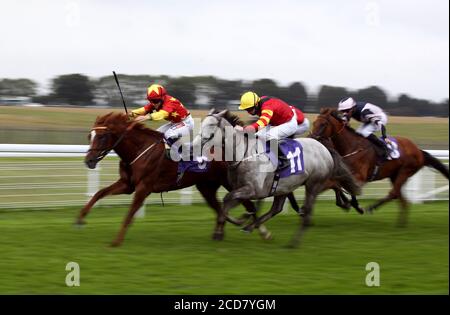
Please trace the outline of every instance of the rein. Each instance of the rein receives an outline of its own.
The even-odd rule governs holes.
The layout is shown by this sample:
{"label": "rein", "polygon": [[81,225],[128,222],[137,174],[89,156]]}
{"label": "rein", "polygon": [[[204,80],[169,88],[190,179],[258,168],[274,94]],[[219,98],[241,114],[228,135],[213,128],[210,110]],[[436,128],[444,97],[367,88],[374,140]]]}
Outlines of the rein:
{"label": "rein", "polygon": [[363,149],[359,148],[359,149],[347,154],[341,157],[344,158],[349,157],[354,155],[358,153],[366,150],[367,149]]}
{"label": "rein", "polygon": [[141,157],[154,146],[162,141],[157,141],[159,142],[155,142],[148,147],[141,153],[131,162],[128,164],[131,165],[133,164]]}

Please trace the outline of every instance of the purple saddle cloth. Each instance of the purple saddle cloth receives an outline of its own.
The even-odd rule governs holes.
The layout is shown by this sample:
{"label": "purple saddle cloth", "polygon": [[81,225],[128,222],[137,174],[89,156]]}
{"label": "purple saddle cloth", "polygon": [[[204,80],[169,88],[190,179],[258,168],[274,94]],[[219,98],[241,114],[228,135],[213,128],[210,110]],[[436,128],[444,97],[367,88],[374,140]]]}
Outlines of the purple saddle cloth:
{"label": "purple saddle cloth", "polygon": [[388,150],[388,156],[389,154],[388,160],[391,160],[400,158],[401,154],[401,152],[399,148],[397,140],[393,137],[388,137],[386,138],[390,140],[390,143],[386,143],[381,137],[380,140],[384,141]]}
{"label": "purple saddle cloth", "polygon": [[202,173],[208,171],[210,164],[211,163],[207,161],[200,163],[196,161],[186,161],[180,160],[178,163],[178,174],[182,174],[186,172]]}
{"label": "purple saddle cloth", "polygon": [[277,172],[281,178],[287,177],[293,175],[300,174],[304,173],[304,166],[303,149],[301,143],[293,139],[283,139],[278,146],[281,150],[281,154],[291,163],[287,164],[280,165],[280,161],[278,161],[278,156],[276,152],[270,151],[270,146],[268,142],[266,145],[266,153],[268,153],[269,158],[274,165],[277,165]]}

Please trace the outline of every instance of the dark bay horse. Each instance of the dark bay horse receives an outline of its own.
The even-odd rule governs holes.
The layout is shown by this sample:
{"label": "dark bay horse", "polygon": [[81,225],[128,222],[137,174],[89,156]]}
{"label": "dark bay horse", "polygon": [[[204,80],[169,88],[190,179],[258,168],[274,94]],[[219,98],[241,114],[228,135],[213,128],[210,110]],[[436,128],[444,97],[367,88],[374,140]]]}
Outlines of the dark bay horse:
{"label": "dark bay horse", "polygon": [[[120,158],[119,172],[120,178],[114,183],[98,191],[82,209],[76,223],[81,224],[85,223],[84,219],[90,210],[97,201],[109,195],[130,194],[135,193],[132,203],[119,232],[112,245],[117,246],[121,244],[129,225],[132,221],[134,215],[141,206],[146,198],[151,193],[157,193],[175,190],[195,185],[207,202],[216,212],[217,216],[215,229],[213,235],[213,240],[222,240],[224,236],[224,224],[227,219],[217,198],[216,193],[220,186],[231,189],[227,176],[227,166],[225,162],[218,162],[212,161],[207,172],[201,173],[186,172],[178,181],[178,163],[165,157],[165,144],[163,138],[163,134],[154,130],[147,128],[143,124],[129,121],[127,115],[120,113],[111,113],[97,118],[90,134],[90,148],[85,158],[86,165],[92,169],[113,149]],[[251,201],[246,200],[242,202],[248,213],[256,213],[256,209]],[[263,227],[260,231],[264,239],[270,237],[270,232]]]}
{"label": "dark bay horse", "polygon": [[[318,139],[322,142],[331,144],[339,153],[344,159],[346,163],[351,169],[356,179],[364,184],[370,181],[389,178],[393,186],[388,195],[369,206],[366,210],[371,211],[379,207],[385,203],[394,199],[400,199],[401,210],[398,223],[402,226],[406,224],[408,209],[408,203],[402,194],[401,189],[408,179],[425,166],[433,167],[449,179],[449,171],[447,167],[438,160],[425,151],[421,150],[409,139],[402,137],[394,137],[397,141],[400,157],[396,159],[387,160],[380,163],[378,159],[376,151],[370,141],[358,134],[342,120],[340,114],[336,109],[330,108],[323,108],[314,122],[311,134],[311,137]],[[352,196],[352,200],[351,205],[358,209],[359,206],[355,196]],[[338,198],[346,196],[336,194]]]}

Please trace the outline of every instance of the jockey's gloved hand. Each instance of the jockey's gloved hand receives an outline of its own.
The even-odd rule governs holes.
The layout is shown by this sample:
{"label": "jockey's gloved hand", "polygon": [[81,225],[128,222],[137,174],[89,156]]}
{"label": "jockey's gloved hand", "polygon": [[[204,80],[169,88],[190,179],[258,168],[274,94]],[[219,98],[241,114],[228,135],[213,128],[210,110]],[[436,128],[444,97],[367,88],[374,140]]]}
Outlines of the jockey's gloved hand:
{"label": "jockey's gloved hand", "polygon": [[145,115],[146,113],[146,111],[144,107],[140,107],[142,108],[135,109],[131,111],[130,116],[132,118],[134,118],[138,116]]}
{"label": "jockey's gloved hand", "polygon": [[152,119],[150,114],[146,114],[148,115],[141,115],[137,116],[134,120],[140,122],[142,122],[146,120],[150,120]]}

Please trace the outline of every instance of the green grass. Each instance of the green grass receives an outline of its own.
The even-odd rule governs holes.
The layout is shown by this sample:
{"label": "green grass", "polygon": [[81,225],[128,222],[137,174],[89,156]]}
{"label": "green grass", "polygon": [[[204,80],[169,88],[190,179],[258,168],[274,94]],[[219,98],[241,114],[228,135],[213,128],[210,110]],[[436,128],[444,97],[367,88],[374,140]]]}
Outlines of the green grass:
{"label": "green grass", "polygon": [[[397,203],[387,205],[374,215],[358,215],[354,212],[345,213],[336,208],[331,202],[318,202],[314,218],[315,225],[308,231],[300,248],[293,250],[285,247],[297,227],[298,219],[292,211],[285,215],[281,214],[267,224],[275,236],[272,241],[262,241],[257,233],[245,234],[233,226],[227,224],[225,241],[213,242],[210,237],[214,226],[213,211],[203,205],[183,206],[148,206],[146,218],[137,219],[129,231],[122,247],[113,249],[108,246],[118,230],[127,207],[94,208],[84,229],[75,229],[72,225],[79,208],[65,208],[49,211],[0,211],[0,294],[248,294],[448,294],[448,202],[437,202],[412,206],[408,228],[396,228]],[[65,287],[65,265],[71,261],[79,262],[81,273],[81,287]],[[378,262],[381,268],[381,287],[365,287],[366,264],[371,261]]]}
{"label": "green grass", "polygon": [[423,149],[448,149],[449,133],[449,127],[448,122],[445,124],[426,124],[422,126],[419,126],[415,123],[392,123],[387,126],[387,131],[388,135],[405,137],[410,139],[418,146]]}

